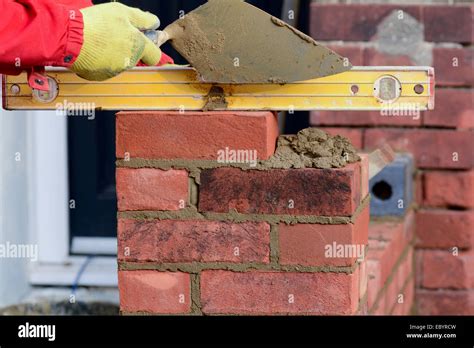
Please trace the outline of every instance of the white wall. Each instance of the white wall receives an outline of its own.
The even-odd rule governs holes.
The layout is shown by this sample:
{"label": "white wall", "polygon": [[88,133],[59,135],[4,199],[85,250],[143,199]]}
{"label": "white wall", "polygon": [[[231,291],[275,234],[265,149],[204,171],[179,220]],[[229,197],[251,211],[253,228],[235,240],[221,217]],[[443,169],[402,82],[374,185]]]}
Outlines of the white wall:
{"label": "white wall", "polygon": [[[28,117],[27,112],[8,112],[0,109],[0,244],[4,245],[8,242],[20,244],[30,243],[28,234],[29,228],[29,217],[28,172],[31,165],[31,158],[29,150]],[[27,294],[29,289],[28,278],[28,267],[31,260],[23,258],[0,258],[0,307],[14,303]]]}

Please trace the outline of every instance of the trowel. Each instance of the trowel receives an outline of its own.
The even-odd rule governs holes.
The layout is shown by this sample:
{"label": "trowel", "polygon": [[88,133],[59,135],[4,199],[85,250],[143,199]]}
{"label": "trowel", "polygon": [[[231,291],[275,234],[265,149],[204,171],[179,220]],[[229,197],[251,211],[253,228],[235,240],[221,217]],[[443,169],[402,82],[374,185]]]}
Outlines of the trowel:
{"label": "trowel", "polygon": [[199,73],[201,81],[207,83],[232,84],[270,83],[282,84],[318,78],[340,73],[352,69],[350,63],[334,52],[316,42],[310,37],[279,19],[241,0],[209,0],[209,1],[168,26],[162,31],[149,31],[145,33],[158,47],[168,41]]}

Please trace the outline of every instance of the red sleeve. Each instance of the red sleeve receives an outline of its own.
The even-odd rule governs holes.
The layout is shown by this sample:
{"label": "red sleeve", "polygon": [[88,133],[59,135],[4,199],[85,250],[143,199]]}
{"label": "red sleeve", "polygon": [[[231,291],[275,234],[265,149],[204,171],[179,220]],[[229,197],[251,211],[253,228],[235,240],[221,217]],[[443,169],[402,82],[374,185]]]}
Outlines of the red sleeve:
{"label": "red sleeve", "polygon": [[79,54],[83,41],[83,24],[82,13],[78,10],[91,2],[83,0],[78,1],[66,0],[59,1],[49,0],[0,0],[0,11],[2,18],[0,22],[0,72],[11,73],[16,70],[20,71],[35,66],[63,66],[68,67],[73,64]]}

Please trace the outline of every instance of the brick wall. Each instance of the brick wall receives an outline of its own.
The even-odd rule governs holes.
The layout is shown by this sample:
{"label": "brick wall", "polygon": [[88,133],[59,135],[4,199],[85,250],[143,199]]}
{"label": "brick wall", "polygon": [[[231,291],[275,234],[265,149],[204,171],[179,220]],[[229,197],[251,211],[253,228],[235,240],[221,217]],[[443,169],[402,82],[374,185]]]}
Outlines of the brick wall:
{"label": "brick wall", "polygon": [[[256,150],[258,159],[264,160],[273,155],[278,134],[277,116],[269,112],[122,112],[117,115],[117,161],[119,291],[122,313],[204,315],[227,314],[367,314],[367,275],[365,255],[368,243],[369,208],[368,191],[368,157],[339,169],[268,169],[218,161],[218,153],[226,148]],[[340,248],[350,247],[354,253],[339,252]]]}
{"label": "brick wall", "polygon": [[368,306],[370,314],[381,315],[409,315],[413,312],[415,281],[414,252],[413,242],[415,227],[415,214],[411,209],[404,218],[391,221],[377,220],[371,221],[369,228],[369,252],[367,257],[368,291]]}
{"label": "brick wall", "polygon": [[396,154],[395,160],[370,180],[369,189],[371,196],[371,222],[369,226],[369,250],[367,259],[368,291],[368,308],[370,314],[381,315],[407,315],[413,312],[415,289],[415,261],[414,257],[415,235],[415,216],[413,200],[413,176],[414,172],[413,157],[408,154]]}
{"label": "brick wall", "polygon": [[385,116],[372,112],[312,112],[311,125],[324,127],[328,132],[345,135],[350,138],[355,146],[368,149],[375,148],[382,142],[387,141],[395,150],[413,152],[418,169],[416,198],[419,208],[416,213],[417,259],[416,291],[417,309],[419,314],[474,314],[474,287],[472,276],[474,272],[473,252],[474,229],[474,135],[473,86],[474,82],[473,17],[473,5],[440,5],[326,4],[313,3],[311,9],[311,33],[314,38],[327,44],[340,54],[349,58],[354,65],[428,65],[436,67],[436,110],[418,115],[400,116]]}

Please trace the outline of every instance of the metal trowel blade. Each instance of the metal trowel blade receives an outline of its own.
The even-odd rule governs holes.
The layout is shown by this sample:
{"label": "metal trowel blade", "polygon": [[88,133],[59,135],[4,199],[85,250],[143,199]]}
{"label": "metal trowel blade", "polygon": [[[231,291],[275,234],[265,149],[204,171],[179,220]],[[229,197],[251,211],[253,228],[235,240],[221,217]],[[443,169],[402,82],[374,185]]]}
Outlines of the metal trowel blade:
{"label": "metal trowel blade", "polygon": [[241,0],[210,0],[205,4],[168,26],[165,30],[172,33],[171,43],[175,48],[199,73],[203,82],[226,84],[265,83],[284,83],[307,80],[336,74],[352,69],[350,63],[329,49],[319,44],[310,37],[271,15]]}

